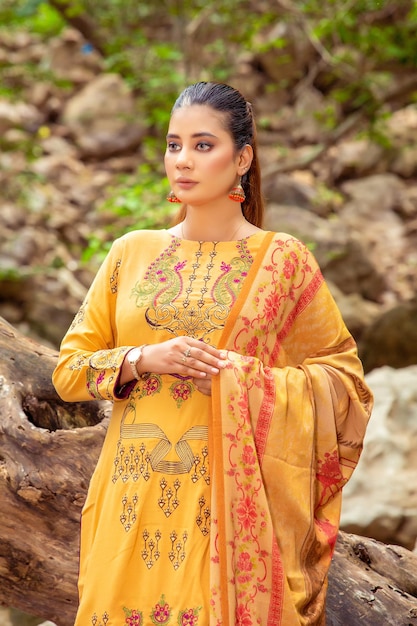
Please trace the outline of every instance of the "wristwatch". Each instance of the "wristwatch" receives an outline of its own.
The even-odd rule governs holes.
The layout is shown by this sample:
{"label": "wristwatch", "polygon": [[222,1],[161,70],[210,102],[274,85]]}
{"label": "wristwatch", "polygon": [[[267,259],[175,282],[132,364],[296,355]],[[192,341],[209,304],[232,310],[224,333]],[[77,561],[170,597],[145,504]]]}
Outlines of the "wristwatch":
{"label": "wristwatch", "polygon": [[134,348],[127,353],[127,359],[131,368],[132,373],[134,378],[138,380],[147,377],[148,373],[139,374],[137,370],[137,365],[142,358],[143,350],[147,344]]}

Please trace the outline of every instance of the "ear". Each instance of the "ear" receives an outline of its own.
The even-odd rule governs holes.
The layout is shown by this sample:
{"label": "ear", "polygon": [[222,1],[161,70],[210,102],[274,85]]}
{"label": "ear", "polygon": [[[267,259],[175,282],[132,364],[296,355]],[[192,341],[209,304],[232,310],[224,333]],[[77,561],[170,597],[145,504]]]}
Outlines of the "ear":
{"label": "ear", "polygon": [[237,172],[239,176],[243,176],[250,168],[253,158],[253,150],[251,145],[246,144],[241,151],[239,156],[238,163],[238,172]]}

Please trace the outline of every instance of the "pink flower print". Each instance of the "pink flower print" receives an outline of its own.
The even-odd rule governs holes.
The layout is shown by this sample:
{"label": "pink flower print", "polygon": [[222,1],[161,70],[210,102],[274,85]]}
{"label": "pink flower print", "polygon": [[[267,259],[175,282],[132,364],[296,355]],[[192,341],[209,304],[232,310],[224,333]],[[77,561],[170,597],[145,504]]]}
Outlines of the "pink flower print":
{"label": "pink flower print", "polygon": [[251,526],[253,526],[256,520],[257,516],[256,508],[254,504],[249,496],[245,496],[237,508],[237,512],[240,522],[247,531]]}
{"label": "pink flower print", "polygon": [[251,445],[245,445],[243,449],[242,456],[242,460],[245,465],[249,465],[251,466],[255,465],[256,461],[256,457],[254,449]]}
{"label": "pink flower print", "polygon": [[283,273],[284,273],[285,278],[289,279],[295,274],[296,270],[296,264],[289,259],[286,259],[284,263]]}
{"label": "pink flower print", "polygon": [[242,584],[251,581],[251,574],[253,567],[252,563],[251,558],[248,552],[244,552],[239,555],[237,566],[238,573],[237,577],[238,581]]}
{"label": "pink flower print", "polygon": [[166,277],[167,276],[163,275],[162,270],[159,270],[156,272],[159,282],[166,282]]}
{"label": "pink flower print", "polygon": [[157,391],[159,386],[159,383],[157,378],[153,376],[150,376],[146,381],[144,385],[144,388],[146,392],[146,395],[151,395]]}
{"label": "pink flower print", "polygon": [[158,624],[162,624],[167,623],[171,615],[171,610],[168,604],[164,601],[164,597],[161,597],[160,603],[156,604],[151,617],[154,622]]}
{"label": "pink flower print", "polygon": [[193,609],[187,609],[181,613],[180,619],[179,623],[183,626],[195,626],[198,622],[198,616]]}
{"label": "pink flower print", "polygon": [[277,317],[279,306],[279,295],[275,293],[268,296],[265,301],[265,317],[268,322],[273,320]]}
{"label": "pink flower print", "polygon": [[223,272],[229,272],[231,269],[231,265],[224,262],[222,262],[220,268]]}
{"label": "pink flower print", "polygon": [[338,452],[334,451],[333,453],[325,453],[324,460],[319,459],[318,462],[317,478],[321,484],[322,488],[322,493],[319,504],[322,505],[327,498],[334,495],[337,491],[341,489],[346,481],[343,476],[340,466]]}
{"label": "pink flower print", "polygon": [[242,552],[239,556],[238,562],[237,565],[240,571],[250,571],[252,570],[252,566],[250,554],[247,552]]}
{"label": "pink flower print", "polygon": [[248,356],[255,356],[257,347],[259,342],[257,337],[253,336],[251,339],[248,343],[246,347],[246,352]]}
{"label": "pink flower print", "polygon": [[241,604],[236,608],[236,615],[235,622],[236,626],[252,626],[253,622],[249,612],[245,606]]}
{"label": "pink flower print", "polygon": [[173,390],[173,396],[175,400],[183,400],[183,401],[188,399],[190,395],[190,389],[188,385],[183,383],[176,385]]}
{"label": "pink flower print", "polygon": [[174,270],[177,272],[182,270],[185,266],[186,265],[186,261],[181,261],[174,266]]}
{"label": "pink flower print", "polygon": [[128,616],[126,617],[125,624],[127,624],[127,626],[140,626],[143,624],[142,615],[141,613],[135,610],[132,610]]}

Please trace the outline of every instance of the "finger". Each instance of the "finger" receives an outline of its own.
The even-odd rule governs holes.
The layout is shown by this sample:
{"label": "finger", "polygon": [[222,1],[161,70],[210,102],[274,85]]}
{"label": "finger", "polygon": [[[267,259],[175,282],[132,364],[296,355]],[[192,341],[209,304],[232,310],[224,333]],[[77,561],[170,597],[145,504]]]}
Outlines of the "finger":
{"label": "finger", "polygon": [[218,374],[218,370],[227,366],[226,358],[227,360],[227,354],[204,344],[204,348],[193,346],[184,352],[183,356],[186,360],[189,366],[190,366],[200,370],[201,364],[209,366],[211,370],[203,370],[208,371]]}
{"label": "finger", "polygon": [[194,385],[197,389],[199,391],[205,395],[211,395],[211,379],[200,380],[195,378],[193,378],[193,383]]}

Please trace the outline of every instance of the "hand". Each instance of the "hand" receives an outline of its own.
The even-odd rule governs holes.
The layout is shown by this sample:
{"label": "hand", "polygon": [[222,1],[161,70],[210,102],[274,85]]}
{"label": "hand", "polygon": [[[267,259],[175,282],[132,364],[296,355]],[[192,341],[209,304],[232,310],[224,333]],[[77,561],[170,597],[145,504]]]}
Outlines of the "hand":
{"label": "hand", "polygon": [[179,374],[183,376],[188,376],[201,380],[209,377],[209,384],[203,387],[211,392],[211,376],[218,374],[227,364],[227,353],[191,337],[183,336],[171,339],[161,343],[149,345],[144,348],[142,358],[138,364],[138,373],[149,372],[163,374]]}
{"label": "hand", "polygon": [[193,378],[192,381],[197,390],[203,394],[209,396],[211,396],[212,379],[211,375],[209,375],[204,378],[201,379]]}

